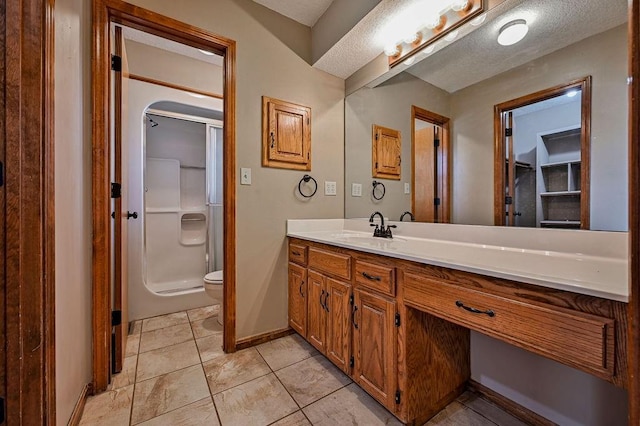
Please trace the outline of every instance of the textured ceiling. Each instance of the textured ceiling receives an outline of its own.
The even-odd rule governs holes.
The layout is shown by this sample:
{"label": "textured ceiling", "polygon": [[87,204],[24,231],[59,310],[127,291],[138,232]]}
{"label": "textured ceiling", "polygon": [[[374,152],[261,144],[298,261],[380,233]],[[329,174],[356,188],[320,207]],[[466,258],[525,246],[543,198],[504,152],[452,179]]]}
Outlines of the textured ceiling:
{"label": "textured ceiling", "polygon": [[127,27],[123,27],[123,38],[130,40],[185,56],[219,66],[223,66],[223,58],[218,55],[205,55],[195,48],[147,33]]}
{"label": "textured ceiling", "polygon": [[253,1],[307,26],[312,27],[323,14],[334,0],[255,0]]}
{"label": "textured ceiling", "polygon": [[[412,66],[407,71],[417,77],[451,93],[528,62],[586,38],[622,24],[627,21],[627,0],[509,0],[502,6],[507,6],[508,10],[493,19],[488,19],[481,27]],[[496,41],[499,30],[506,22],[523,17],[529,24],[529,32],[524,40],[512,46],[500,46]]]}

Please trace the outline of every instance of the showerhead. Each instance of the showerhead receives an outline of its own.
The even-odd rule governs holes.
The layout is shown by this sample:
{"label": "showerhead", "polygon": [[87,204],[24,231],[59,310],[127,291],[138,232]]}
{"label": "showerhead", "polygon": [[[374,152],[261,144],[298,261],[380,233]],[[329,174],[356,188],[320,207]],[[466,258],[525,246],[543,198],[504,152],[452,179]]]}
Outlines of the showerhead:
{"label": "showerhead", "polygon": [[151,125],[151,127],[155,127],[158,126],[158,123],[152,119],[149,115],[146,115],[146,117],[149,121]]}

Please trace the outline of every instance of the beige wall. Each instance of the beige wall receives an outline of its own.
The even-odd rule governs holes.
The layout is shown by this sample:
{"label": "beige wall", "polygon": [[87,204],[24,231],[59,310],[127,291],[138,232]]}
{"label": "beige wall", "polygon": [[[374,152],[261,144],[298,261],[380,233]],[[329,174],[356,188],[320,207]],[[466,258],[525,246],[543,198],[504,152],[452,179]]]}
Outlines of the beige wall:
{"label": "beige wall", "polygon": [[222,82],[222,67],[189,57],[160,49],[130,40],[125,40],[125,45],[130,73],[194,89],[222,95],[223,91]]}
{"label": "beige wall", "polygon": [[[237,337],[241,338],[287,327],[287,285],[286,218],[333,218],[343,216],[344,198],[340,190],[337,196],[324,196],[321,188],[313,199],[305,202],[297,198],[294,191],[304,172],[261,168],[261,96],[265,95],[309,106],[312,110],[312,175],[322,187],[325,180],[337,182],[338,188],[344,188],[343,164],[344,128],[344,80],[314,69],[291,49],[284,39],[305,37],[309,43],[309,29],[286,18],[278,16],[249,0],[233,0],[177,2],[173,0],[135,0],[135,4],[235,40],[237,44],[237,166],[252,168],[252,186],[237,186]],[[278,27],[277,35],[270,30],[276,22]]]}
{"label": "beige wall", "polygon": [[[347,97],[345,103],[345,156],[346,160],[345,175],[345,218],[368,217],[375,211],[379,211],[392,220],[397,220],[404,211],[411,210],[411,194],[404,194],[404,182],[411,183],[411,106],[415,105],[424,109],[446,116],[450,115],[450,94],[431,85],[407,73],[402,73],[377,88],[363,88]],[[371,197],[372,185],[372,124],[376,124],[401,131],[402,160],[401,167],[401,180],[377,179],[385,184],[386,190],[384,198],[378,202]],[[352,183],[362,183],[362,197],[352,197],[351,192]]]}
{"label": "beige wall", "polygon": [[453,223],[493,225],[493,105],[589,75],[593,77],[591,163],[591,228],[602,230],[627,230],[627,87],[626,83],[627,60],[626,24],[587,39],[482,82],[452,94],[453,139]]}
{"label": "beige wall", "polygon": [[89,76],[90,28],[90,3],[83,0],[57,0],[55,6],[55,235],[56,308],[55,312],[56,356],[56,424],[66,424],[82,390],[91,380],[91,244],[91,164]]}

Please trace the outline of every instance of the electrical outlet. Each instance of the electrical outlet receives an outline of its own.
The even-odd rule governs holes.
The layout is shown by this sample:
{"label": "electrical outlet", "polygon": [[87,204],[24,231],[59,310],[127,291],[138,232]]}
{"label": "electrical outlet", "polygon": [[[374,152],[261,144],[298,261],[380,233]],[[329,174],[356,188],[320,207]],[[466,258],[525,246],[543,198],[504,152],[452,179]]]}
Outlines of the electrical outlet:
{"label": "electrical outlet", "polygon": [[325,181],[325,195],[334,196],[337,194],[337,186],[336,182]]}
{"label": "electrical outlet", "polygon": [[352,196],[355,197],[361,197],[362,195],[362,184],[356,183],[352,183]]}
{"label": "electrical outlet", "polygon": [[251,169],[249,168],[241,168],[241,185],[251,185]]}
{"label": "electrical outlet", "polygon": [[404,194],[410,194],[410,184],[407,182],[405,182],[404,185]]}

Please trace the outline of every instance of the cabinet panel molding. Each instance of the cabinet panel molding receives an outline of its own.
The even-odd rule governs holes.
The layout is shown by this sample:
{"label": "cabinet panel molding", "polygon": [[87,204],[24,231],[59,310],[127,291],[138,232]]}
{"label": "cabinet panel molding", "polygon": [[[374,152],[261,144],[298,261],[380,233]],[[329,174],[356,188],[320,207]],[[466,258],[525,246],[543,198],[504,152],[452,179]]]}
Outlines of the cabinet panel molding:
{"label": "cabinet panel molding", "polygon": [[297,170],[311,170],[311,109],[308,107],[264,96],[262,100],[262,165],[266,167],[283,168]]}
{"label": "cabinet panel molding", "polygon": [[288,303],[289,313],[289,323],[292,328],[302,336],[306,338],[307,332],[307,281],[307,272],[306,268],[290,262],[288,271],[289,295]]}

